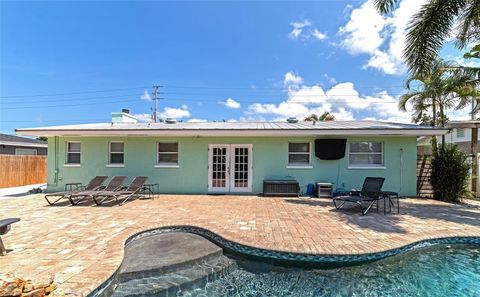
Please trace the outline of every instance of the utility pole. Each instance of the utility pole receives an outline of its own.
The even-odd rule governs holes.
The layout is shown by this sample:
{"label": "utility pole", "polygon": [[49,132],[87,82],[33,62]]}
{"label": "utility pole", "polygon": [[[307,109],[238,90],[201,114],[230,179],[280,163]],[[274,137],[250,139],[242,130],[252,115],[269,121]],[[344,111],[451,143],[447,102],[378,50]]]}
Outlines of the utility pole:
{"label": "utility pole", "polygon": [[153,87],[154,91],[153,92],[153,96],[154,104],[152,117],[154,122],[156,122],[158,121],[157,117],[158,105],[158,99],[162,99],[158,97],[159,92],[157,91],[163,86],[155,85]]}

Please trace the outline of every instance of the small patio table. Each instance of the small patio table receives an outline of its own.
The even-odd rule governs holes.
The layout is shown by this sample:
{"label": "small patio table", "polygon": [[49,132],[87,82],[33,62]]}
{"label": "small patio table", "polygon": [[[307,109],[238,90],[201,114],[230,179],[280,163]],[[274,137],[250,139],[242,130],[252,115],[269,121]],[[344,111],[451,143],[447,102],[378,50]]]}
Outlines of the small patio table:
{"label": "small patio table", "polygon": [[399,214],[400,205],[399,200],[399,195],[397,192],[389,191],[382,191],[381,193],[384,197],[384,214],[386,210],[385,202],[387,199],[388,197],[389,203],[389,210],[391,213],[392,209],[392,205],[394,205],[394,203],[392,200],[396,199],[397,201],[397,214]]}
{"label": "small patio table", "polygon": [[159,184],[157,183],[153,183],[151,184],[146,184],[143,186],[143,190],[144,194],[146,193],[148,198],[153,199],[155,198],[155,193],[159,194]]}

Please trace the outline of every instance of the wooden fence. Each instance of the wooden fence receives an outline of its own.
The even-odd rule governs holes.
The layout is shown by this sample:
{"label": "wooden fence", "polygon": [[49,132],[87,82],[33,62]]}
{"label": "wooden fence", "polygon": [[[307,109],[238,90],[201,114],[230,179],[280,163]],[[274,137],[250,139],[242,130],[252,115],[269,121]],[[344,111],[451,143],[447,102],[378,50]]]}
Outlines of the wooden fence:
{"label": "wooden fence", "polygon": [[432,198],[433,196],[433,189],[430,183],[431,169],[431,165],[430,160],[431,156],[427,155],[418,155],[417,158],[417,195],[421,197],[425,197]]}
{"label": "wooden fence", "polygon": [[47,183],[47,156],[21,155],[0,155],[0,188],[12,187],[33,184]]}

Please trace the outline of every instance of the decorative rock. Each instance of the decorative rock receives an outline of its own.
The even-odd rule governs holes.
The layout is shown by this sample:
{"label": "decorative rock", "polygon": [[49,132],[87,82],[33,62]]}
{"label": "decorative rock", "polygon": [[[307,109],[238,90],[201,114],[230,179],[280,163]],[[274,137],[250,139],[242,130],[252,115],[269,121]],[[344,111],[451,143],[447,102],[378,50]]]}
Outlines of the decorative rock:
{"label": "decorative rock", "polygon": [[25,285],[25,280],[22,279],[14,276],[15,275],[7,273],[5,274],[0,274],[0,297],[21,296]]}
{"label": "decorative rock", "polygon": [[38,289],[36,289],[31,291],[27,293],[24,293],[20,296],[23,297],[45,297],[45,290],[42,288]]}
{"label": "decorative rock", "polygon": [[49,287],[54,281],[54,275],[50,274],[48,274],[43,276],[42,276],[32,281],[33,283],[33,288],[36,289],[43,289]]}
{"label": "decorative rock", "polygon": [[57,288],[57,284],[54,282],[48,286],[44,289],[46,294],[48,294],[56,290]]}
{"label": "decorative rock", "polygon": [[33,284],[31,280],[26,280],[26,281],[25,285],[23,289],[23,293],[27,293],[33,290],[34,290]]}
{"label": "decorative rock", "polygon": [[17,277],[12,274],[4,274],[0,273],[0,297],[46,297],[47,295],[53,297],[64,297],[65,293],[61,290],[56,287],[58,287],[54,280],[54,275],[46,275],[36,279],[37,280],[26,280]]}
{"label": "decorative rock", "polygon": [[48,294],[48,297],[65,297],[65,294],[63,290],[56,288],[58,289],[53,290],[52,292]]}

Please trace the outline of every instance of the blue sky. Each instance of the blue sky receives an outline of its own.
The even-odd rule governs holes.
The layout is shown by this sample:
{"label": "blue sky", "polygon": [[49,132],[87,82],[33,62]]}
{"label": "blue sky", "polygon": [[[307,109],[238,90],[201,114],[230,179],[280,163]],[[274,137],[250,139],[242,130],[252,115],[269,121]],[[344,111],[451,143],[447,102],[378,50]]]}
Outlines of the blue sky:
{"label": "blue sky", "polygon": [[111,112],[127,108],[144,120],[148,120],[152,105],[148,95],[155,83],[164,86],[159,104],[160,117],[173,117],[186,121],[223,120],[281,120],[291,116],[302,117],[310,113],[332,112],[338,119],[371,119],[409,122],[409,115],[398,111],[395,104],[406,75],[401,56],[405,26],[409,18],[424,1],[404,0],[392,15],[384,17],[376,14],[370,2],[363,1],[251,2],[230,1],[192,2],[87,1],[81,2],[54,1],[18,2],[1,2],[1,24],[0,131],[12,134],[15,128],[109,121]]}

